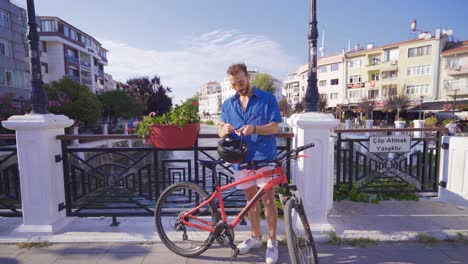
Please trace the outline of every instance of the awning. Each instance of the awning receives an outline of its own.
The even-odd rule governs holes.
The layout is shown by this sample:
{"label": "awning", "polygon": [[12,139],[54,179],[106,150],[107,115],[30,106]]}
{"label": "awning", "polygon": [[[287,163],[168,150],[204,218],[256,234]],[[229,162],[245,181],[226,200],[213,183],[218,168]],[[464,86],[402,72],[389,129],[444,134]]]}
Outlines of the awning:
{"label": "awning", "polygon": [[[444,111],[444,105],[448,104],[452,105],[453,104],[453,100],[449,101],[445,100],[443,101],[423,102],[421,106],[419,104],[417,105],[412,106],[407,110],[410,112],[417,112],[423,110],[421,111],[428,112],[430,111],[435,112]],[[456,102],[456,106],[464,104],[468,104],[468,100],[457,100]]]}

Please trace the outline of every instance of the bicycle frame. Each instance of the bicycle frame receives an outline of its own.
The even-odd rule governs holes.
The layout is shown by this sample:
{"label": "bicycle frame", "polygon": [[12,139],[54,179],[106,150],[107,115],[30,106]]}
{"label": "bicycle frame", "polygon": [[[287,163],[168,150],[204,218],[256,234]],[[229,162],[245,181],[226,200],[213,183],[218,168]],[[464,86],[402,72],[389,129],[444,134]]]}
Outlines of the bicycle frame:
{"label": "bicycle frame", "polygon": [[[289,183],[282,167],[278,166],[270,170],[254,174],[243,179],[223,186],[217,185],[213,193],[209,197],[209,198],[196,207],[180,216],[180,220],[184,225],[200,229],[211,232],[215,231],[213,224],[209,221],[207,221],[193,215],[193,213],[197,211],[201,208],[214,201],[214,199],[218,198],[220,212],[221,210],[222,221],[229,224],[230,227],[234,229],[244,217],[255,203],[267,192],[277,185]],[[232,188],[240,184],[256,180],[262,178],[269,178],[269,177],[273,178],[261,188],[260,188],[251,201],[246,204],[246,205],[230,224],[227,221],[227,217],[224,206],[224,201],[222,196],[222,192]],[[187,221],[185,219],[191,219],[204,224],[205,225],[201,225]]]}

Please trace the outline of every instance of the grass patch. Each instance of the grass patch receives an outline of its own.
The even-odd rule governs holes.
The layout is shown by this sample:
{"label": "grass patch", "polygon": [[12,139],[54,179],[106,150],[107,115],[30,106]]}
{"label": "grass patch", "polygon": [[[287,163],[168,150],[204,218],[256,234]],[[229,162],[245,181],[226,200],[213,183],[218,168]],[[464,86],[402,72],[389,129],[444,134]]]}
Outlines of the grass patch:
{"label": "grass patch", "polygon": [[372,245],[376,245],[378,242],[379,241],[374,239],[368,238],[354,238],[356,239],[344,240],[347,242],[345,243],[354,247],[366,247]]}
{"label": "grass patch", "polygon": [[333,245],[341,245],[343,242],[340,236],[337,235],[335,231],[330,230],[329,232],[328,230],[329,239],[329,243]]}
{"label": "grass patch", "polygon": [[457,232],[456,236],[447,238],[446,240],[447,242],[456,243],[467,244],[468,246],[468,236],[466,236],[459,232]]}
{"label": "grass patch", "polygon": [[17,246],[21,249],[39,248],[50,247],[48,246],[53,245],[49,242],[46,241],[42,242],[22,242],[17,244]]}
{"label": "grass patch", "polygon": [[421,243],[428,245],[430,245],[434,244],[438,242],[438,239],[429,235],[425,234],[419,234],[416,236],[416,240]]}
{"label": "grass patch", "polygon": [[380,241],[374,239],[362,237],[350,239],[344,239],[337,235],[335,231],[330,230],[329,232],[328,230],[329,240],[329,244],[334,245],[349,245],[355,247],[365,247],[376,244]]}
{"label": "grass patch", "polygon": [[[383,193],[377,193],[373,194],[364,192],[359,189],[366,184],[364,182],[359,184],[353,183],[351,187],[347,184],[341,184],[338,189],[335,185],[334,192],[334,200],[337,201],[346,200],[350,200],[355,202],[376,203],[387,200],[408,200],[419,201],[419,197],[413,192],[414,186],[411,185],[398,187],[391,187],[395,188],[395,192]],[[368,185],[368,188],[378,184],[383,185],[390,185],[394,183],[382,180],[378,182],[374,182]]]}

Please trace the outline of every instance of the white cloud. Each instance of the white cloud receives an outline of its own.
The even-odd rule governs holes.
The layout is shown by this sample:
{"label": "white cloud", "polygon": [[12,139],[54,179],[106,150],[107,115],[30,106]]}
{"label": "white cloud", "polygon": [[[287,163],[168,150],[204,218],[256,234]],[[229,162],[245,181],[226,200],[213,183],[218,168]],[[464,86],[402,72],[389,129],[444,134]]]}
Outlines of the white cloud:
{"label": "white cloud", "polygon": [[172,94],[175,98],[174,102],[177,103],[181,100],[194,95],[200,86],[209,81],[222,81],[225,77],[225,69],[234,62],[245,62],[250,70],[255,70],[272,74],[275,78],[283,79],[285,75],[295,70],[301,63],[298,59],[285,53],[278,43],[264,36],[239,34],[233,31],[216,30],[199,36],[186,37],[182,42],[182,48],[175,50],[163,51],[155,49],[148,50],[133,47],[123,42],[112,40],[102,40],[103,47],[109,50],[108,58],[109,64],[105,71],[113,75],[114,80],[125,81],[131,77],[160,75],[163,85],[173,88]]}

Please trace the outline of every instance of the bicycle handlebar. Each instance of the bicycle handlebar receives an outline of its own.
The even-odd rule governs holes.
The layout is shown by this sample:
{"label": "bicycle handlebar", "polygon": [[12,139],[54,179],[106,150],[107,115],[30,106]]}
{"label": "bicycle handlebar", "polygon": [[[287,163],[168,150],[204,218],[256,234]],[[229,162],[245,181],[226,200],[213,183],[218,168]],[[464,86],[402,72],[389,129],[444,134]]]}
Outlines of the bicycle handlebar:
{"label": "bicycle handlebar", "polygon": [[[310,143],[303,146],[298,147],[289,151],[274,159],[269,161],[251,161],[240,165],[239,168],[241,169],[245,169],[249,167],[254,167],[257,165],[261,165],[265,166],[272,163],[278,164],[287,159],[296,159],[299,152],[301,152],[304,150],[315,146],[315,144],[314,143]],[[293,156],[290,154],[294,154]]]}

